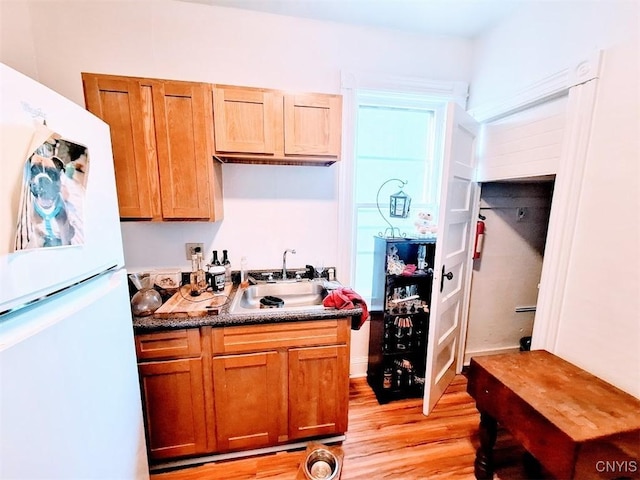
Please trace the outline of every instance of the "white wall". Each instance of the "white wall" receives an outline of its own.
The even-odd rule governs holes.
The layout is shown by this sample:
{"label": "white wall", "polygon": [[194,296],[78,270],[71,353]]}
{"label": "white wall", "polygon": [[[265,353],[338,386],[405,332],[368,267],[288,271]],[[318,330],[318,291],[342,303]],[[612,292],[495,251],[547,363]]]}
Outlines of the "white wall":
{"label": "white wall", "polygon": [[605,1],[601,2],[540,2],[526,7],[476,42],[470,104],[475,107],[512,95],[525,86],[552,73],[574,65],[597,49],[604,49],[604,64],[600,76],[594,120],[580,202],[574,244],[566,246],[572,251],[555,353],[640,398],[640,261],[638,251],[640,244],[639,222],[640,192],[640,147],[637,134],[640,130],[639,54],[640,4],[634,1]]}
{"label": "white wall", "polygon": [[32,30],[32,24],[29,12],[29,4],[26,2],[12,1],[0,1],[0,60],[6,64],[26,75],[34,79],[38,79],[36,56]]}
{"label": "white wall", "polygon": [[[217,7],[166,0],[140,1],[23,1],[20,7],[0,2],[1,39],[8,47],[1,50],[0,60],[38,80],[76,102],[84,105],[80,71],[221,83],[314,92],[340,93],[340,70],[453,81],[469,81],[472,47],[470,41],[448,37],[429,37]],[[322,256],[326,265],[336,265],[340,277],[339,252],[345,242],[338,238],[338,178],[341,165],[327,167],[296,167],[249,165],[224,165],[224,221],[216,223],[122,223],[126,268],[134,270],[162,267],[191,268],[184,254],[184,242],[204,242],[206,251],[228,249],[233,268],[238,268],[241,255],[248,256],[249,268],[278,268],[285,248],[295,248],[298,254],[290,256],[288,264],[291,268],[312,264]],[[367,355],[368,333],[366,329],[353,335],[352,355],[361,370]],[[31,25],[33,40],[26,34],[15,36],[22,41],[6,39],[5,32],[15,32],[15,25]]]}

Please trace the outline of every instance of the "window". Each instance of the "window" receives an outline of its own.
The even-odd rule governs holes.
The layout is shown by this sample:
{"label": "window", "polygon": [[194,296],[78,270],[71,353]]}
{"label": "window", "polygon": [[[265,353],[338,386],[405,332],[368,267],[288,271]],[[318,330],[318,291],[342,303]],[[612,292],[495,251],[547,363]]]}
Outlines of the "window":
{"label": "window", "polygon": [[[354,195],[353,204],[355,212],[353,226],[355,260],[354,265],[354,288],[365,298],[371,298],[373,262],[373,236],[383,235],[389,226],[378,210],[376,199],[385,218],[405,236],[412,237],[417,235],[416,224],[418,212],[432,213],[434,224],[438,214],[437,207],[439,192],[443,121],[445,103],[434,101],[418,95],[396,94],[383,92],[359,91],[356,95],[355,150],[355,163],[353,179]],[[384,184],[387,180],[395,178],[409,182],[401,189],[413,199],[408,219],[389,218],[389,195],[399,192],[401,183],[395,181]]]}

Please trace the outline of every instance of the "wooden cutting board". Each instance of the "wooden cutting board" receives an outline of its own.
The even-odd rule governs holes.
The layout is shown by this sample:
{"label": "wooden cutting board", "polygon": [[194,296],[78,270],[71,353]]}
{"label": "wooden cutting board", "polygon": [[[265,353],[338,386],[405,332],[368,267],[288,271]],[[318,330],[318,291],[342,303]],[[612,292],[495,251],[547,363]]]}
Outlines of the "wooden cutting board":
{"label": "wooden cutting board", "polygon": [[226,302],[230,301],[230,293],[233,285],[226,285],[223,293],[214,295],[212,292],[204,292],[198,296],[194,297],[190,296],[190,289],[189,285],[184,285],[153,314],[157,318],[164,318],[197,317],[208,315],[215,315]]}

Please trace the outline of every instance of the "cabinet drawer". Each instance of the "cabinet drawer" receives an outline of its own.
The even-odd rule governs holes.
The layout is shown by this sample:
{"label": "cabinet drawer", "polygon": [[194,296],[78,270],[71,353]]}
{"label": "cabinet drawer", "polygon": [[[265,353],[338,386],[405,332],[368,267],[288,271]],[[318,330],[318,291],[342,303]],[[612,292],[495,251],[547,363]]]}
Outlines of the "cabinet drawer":
{"label": "cabinet drawer", "polygon": [[349,318],[286,323],[277,323],[258,325],[212,328],[212,339],[213,353],[231,353],[255,351],[304,346],[347,343],[350,331],[350,322]]}
{"label": "cabinet drawer", "polygon": [[200,333],[197,328],[191,328],[141,334],[135,335],[135,340],[137,357],[139,361],[144,360],[199,356],[201,352]]}

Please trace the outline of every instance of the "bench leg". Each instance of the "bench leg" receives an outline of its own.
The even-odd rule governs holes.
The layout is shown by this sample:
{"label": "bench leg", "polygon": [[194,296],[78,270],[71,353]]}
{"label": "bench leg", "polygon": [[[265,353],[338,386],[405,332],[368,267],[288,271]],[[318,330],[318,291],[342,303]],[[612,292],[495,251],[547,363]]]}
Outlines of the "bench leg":
{"label": "bench leg", "polygon": [[497,433],[497,421],[489,415],[481,412],[481,417],[479,430],[480,446],[477,450],[474,465],[474,473],[477,480],[491,480],[493,477],[493,448],[495,444]]}
{"label": "bench leg", "polygon": [[525,451],[523,457],[523,464],[525,472],[528,478],[534,479],[538,479],[543,477],[542,470],[541,466],[538,460],[532,455],[529,452]]}

